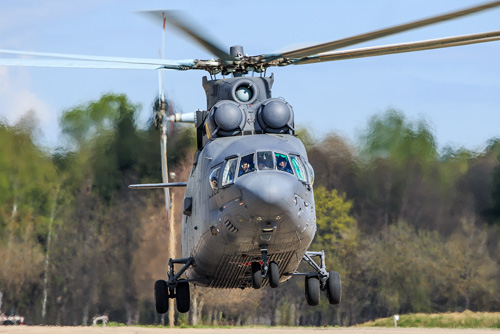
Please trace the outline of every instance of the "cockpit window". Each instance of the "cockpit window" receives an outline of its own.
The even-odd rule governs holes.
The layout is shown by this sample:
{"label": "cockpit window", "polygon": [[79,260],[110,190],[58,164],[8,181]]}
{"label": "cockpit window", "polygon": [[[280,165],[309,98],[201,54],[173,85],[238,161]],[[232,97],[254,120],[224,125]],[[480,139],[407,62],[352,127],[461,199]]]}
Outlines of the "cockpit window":
{"label": "cockpit window", "polygon": [[264,151],[260,152],[257,152],[257,157],[258,169],[261,170],[270,170],[274,169],[274,164],[273,155],[271,151]]}
{"label": "cockpit window", "polygon": [[308,179],[311,186],[314,184],[314,179],[315,177],[314,170],[310,163],[306,161],[306,165],[308,169],[308,174],[309,178]]}
{"label": "cockpit window", "polygon": [[242,157],[240,161],[240,165],[239,169],[238,176],[241,176],[250,172],[251,172],[255,171],[254,158],[254,153],[250,154]]}
{"label": "cockpit window", "polygon": [[219,186],[219,182],[218,180],[220,172],[220,164],[218,167],[214,168],[211,172],[209,176],[209,181],[211,188],[215,191],[217,190]]}
{"label": "cockpit window", "polygon": [[293,172],[287,155],[279,153],[274,153],[276,158],[277,169],[280,171],[283,171],[293,174]]}
{"label": "cockpit window", "polygon": [[236,172],[237,162],[237,158],[232,158],[227,161],[223,172],[222,183],[222,187],[224,187],[230,184],[234,183],[235,174]]}
{"label": "cockpit window", "polygon": [[300,181],[306,182],[306,174],[304,166],[302,162],[298,156],[290,155],[292,156],[290,156],[293,169],[295,172]]}

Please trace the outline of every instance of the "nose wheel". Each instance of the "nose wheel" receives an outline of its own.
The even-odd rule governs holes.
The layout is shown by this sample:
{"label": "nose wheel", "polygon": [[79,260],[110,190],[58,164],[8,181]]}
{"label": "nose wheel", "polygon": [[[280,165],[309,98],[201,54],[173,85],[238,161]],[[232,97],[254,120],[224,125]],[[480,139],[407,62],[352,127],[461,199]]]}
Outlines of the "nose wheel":
{"label": "nose wheel", "polygon": [[262,270],[261,266],[259,262],[253,262],[251,263],[252,277],[252,287],[255,289],[260,289],[262,286]]}
{"label": "nose wheel", "polygon": [[269,279],[269,283],[272,288],[277,288],[279,285],[279,277],[280,279],[279,267],[277,263],[273,261],[268,264],[268,256],[266,244],[261,246],[262,266],[260,262],[251,262],[252,284],[253,289],[260,289],[262,286],[262,281],[265,277]]}
{"label": "nose wheel", "polygon": [[277,288],[279,285],[279,267],[277,263],[275,262],[271,262],[269,266],[269,282],[271,287],[273,288]]}

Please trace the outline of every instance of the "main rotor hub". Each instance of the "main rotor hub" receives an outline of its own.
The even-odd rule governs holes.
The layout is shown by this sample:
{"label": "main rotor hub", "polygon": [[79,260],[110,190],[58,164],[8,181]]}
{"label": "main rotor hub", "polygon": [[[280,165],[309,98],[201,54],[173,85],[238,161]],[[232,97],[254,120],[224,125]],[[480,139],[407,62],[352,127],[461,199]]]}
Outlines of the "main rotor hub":
{"label": "main rotor hub", "polygon": [[230,55],[234,57],[241,58],[244,56],[244,51],[242,46],[238,45],[234,46],[231,46],[230,49]]}

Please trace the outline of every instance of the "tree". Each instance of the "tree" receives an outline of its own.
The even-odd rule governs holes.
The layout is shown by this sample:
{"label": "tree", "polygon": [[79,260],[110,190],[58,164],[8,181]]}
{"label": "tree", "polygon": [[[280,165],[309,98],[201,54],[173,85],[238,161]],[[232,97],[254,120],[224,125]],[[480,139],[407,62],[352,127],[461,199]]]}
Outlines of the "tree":
{"label": "tree", "polygon": [[0,190],[0,265],[2,269],[0,275],[0,290],[3,294],[3,303],[4,307],[26,315],[35,316],[34,311],[40,291],[38,281],[43,269],[43,257],[50,217],[51,207],[58,182],[56,171],[48,155],[36,145],[34,140],[36,129],[32,113],[28,113],[13,127],[0,123]]}
{"label": "tree", "polygon": [[491,259],[487,247],[487,232],[482,228],[477,226],[473,219],[463,217],[460,223],[460,227],[454,232],[446,243],[447,253],[447,263],[450,285],[453,285],[453,293],[449,297],[454,307],[460,310],[485,310],[494,301],[497,278],[499,273],[499,269],[495,262]]}

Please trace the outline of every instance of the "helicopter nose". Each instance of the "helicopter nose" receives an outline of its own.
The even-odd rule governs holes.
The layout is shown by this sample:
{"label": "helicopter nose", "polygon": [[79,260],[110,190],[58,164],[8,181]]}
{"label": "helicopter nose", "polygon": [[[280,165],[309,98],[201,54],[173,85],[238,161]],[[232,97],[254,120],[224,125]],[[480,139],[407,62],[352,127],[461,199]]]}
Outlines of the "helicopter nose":
{"label": "helicopter nose", "polygon": [[242,193],[243,201],[253,214],[264,217],[269,216],[275,216],[290,210],[294,193],[294,182],[291,182],[291,175],[281,172],[272,172],[266,173],[259,172],[252,173],[241,178],[238,185]]}

